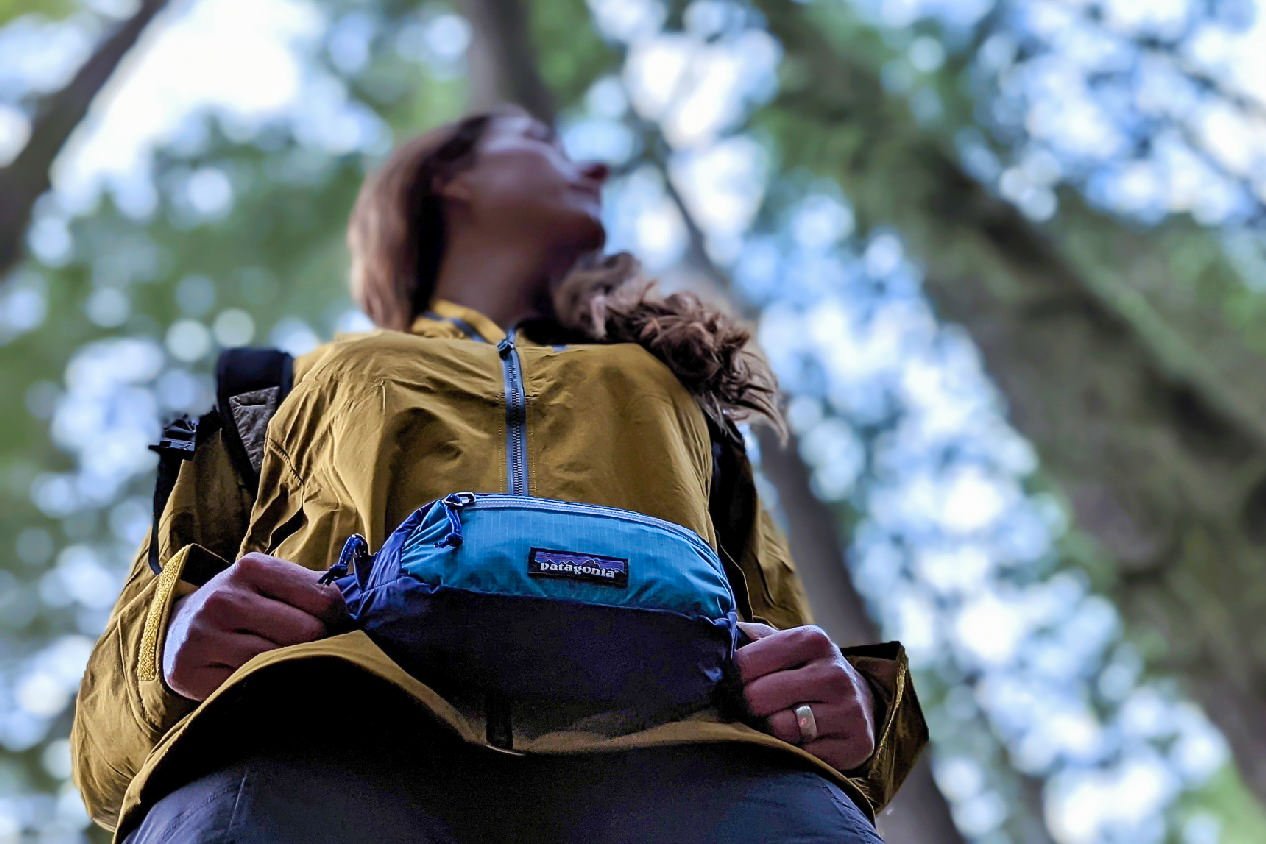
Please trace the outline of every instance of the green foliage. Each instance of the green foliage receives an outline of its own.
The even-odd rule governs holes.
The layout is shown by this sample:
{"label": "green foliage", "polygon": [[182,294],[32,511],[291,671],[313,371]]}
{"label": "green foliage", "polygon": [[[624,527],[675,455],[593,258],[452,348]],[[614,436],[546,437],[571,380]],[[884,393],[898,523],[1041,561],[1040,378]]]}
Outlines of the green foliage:
{"label": "green foliage", "polygon": [[1259,801],[1245,788],[1242,780],[1231,765],[1227,765],[1210,778],[1203,786],[1182,801],[1182,815],[1188,818],[1215,818],[1228,820],[1218,840],[1221,844],[1254,844],[1261,841],[1263,832],[1266,828],[1266,815]]}
{"label": "green foliage", "polygon": [[78,8],[78,4],[69,0],[0,0],[0,27],[19,17],[30,14],[51,20],[57,20],[68,16]]}
{"label": "green foliage", "polygon": [[[115,588],[147,523],[153,461],[116,458],[119,486],[95,498],[90,463],[114,449],[140,456],[163,415],[206,408],[215,342],[196,353],[172,333],[204,338],[238,310],[250,316],[253,344],[272,344],[307,327],[315,340],[328,337],[349,308],[343,226],[366,169],[391,144],[461,113],[467,94],[460,62],[436,60],[417,32],[452,7],[399,0],[376,4],[339,0],[319,6],[328,17],[329,37],[302,61],[304,74],[332,78],[383,132],[365,149],[336,155],[282,119],[243,131],[210,114],[188,115],[178,141],[158,149],[144,187],[154,190],[155,206],[143,213],[111,194],[64,222],[51,206],[38,212],[39,225],[65,228],[68,250],[45,246],[0,286],[0,311],[22,298],[44,316],[10,335],[0,317],[0,387],[11,408],[0,416],[0,698],[56,645],[80,647],[99,632],[108,607],[75,590],[68,576],[107,572],[104,593]],[[964,139],[1008,167],[1020,156],[1028,139],[986,119],[1001,93],[975,62],[990,36],[1011,26],[1003,4],[964,32],[951,33],[926,20],[886,29],[863,17],[860,4],[770,2],[723,5],[737,22],[759,14],[784,51],[773,100],[745,114],[740,128],[767,146],[771,176],[753,228],[792,269],[769,285],[771,313],[798,307],[801,329],[822,307],[877,308],[874,298],[842,290],[847,282],[871,294],[890,280],[853,278],[857,255],[876,236],[895,231],[932,283],[986,300],[1024,305],[1028,293],[1018,269],[1048,272],[1052,254],[1122,313],[1162,372],[1201,375],[1245,416],[1266,418],[1266,298],[1259,292],[1266,263],[1259,236],[1203,225],[1183,214],[1145,222],[1112,212],[1089,200],[1076,173],[1056,190],[1058,213],[1043,222],[1025,221],[987,179],[964,178]],[[1139,683],[1166,677],[1181,655],[1183,630],[1141,620],[1202,624],[1201,635],[1236,642],[1214,613],[1171,614],[1176,603],[1157,606],[1157,592],[1186,595],[1223,577],[1242,584],[1252,571],[1128,569],[1083,525],[1073,524],[1004,584],[1016,590],[1048,580],[1114,597],[1128,628],[1099,655],[1105,664],[1131,649],[1146,662]],[[903,561],[968,540],[925,529],[877,538],[882,487],[901,475],[986,461],[963,441],[895,465],[893,443],[911,415],[891,396],[902,389],[891,369],[876,414],[853,417],[821,353],[788,364],[824,419],[852,435],[865,457],[846,500],[832,502],[841,532]],[[984,672],[940,641],[916,676],[936,737],[978,764],[1012,813],[999,830],[1022,830],[1041,819],[1031,803],[1042,783],[1032,767],[1017,772],[1008,737],[989,720]],[[582,113],[592,80],[621,73],[622,49],[600,37],[582,0],[545,0],[528,5],[537,59],[563,113]],[[1169,826],[1205,812],[1224,821],[1224,841],[1263,840],[1266,818],[1230,765],[1177,801]],[[829,195],[848,208],[850,222],[840,244],[850,273],[804,272],[795,264],[794,216],[806,195]],[[27,746],[13,748],[0,769],[0,791],[50,793],[65,782],[54,742],[68,731],[68,702]],[[1167,503],[1196,483],[1166,474],[1181,455],[1147,418],[1131,419],[1141,484]],[[1061,464],[1047,448],[1041,465],[1016,481],[1026,501],[1074,513],[1073,496],[1063,494]],[[1227,461],[1198,497],[1227,502],[1228,516],[1266,468]],[[960,605],[905,573],[884,572],[898,597],[920,598],[941,627],[951,628]],[[123,341],[137,346],[121,358],[136,374],[92,372],[94,378],[118,377],[114,395],[93,395],[84,371]],[[1173,555],[1194,561],[1218,558],[1218,536],[1174,528]],[[335,34],[355,31],[369,20],[364,63],[339,66],[329,46]],[[1078,417],[1063,433],[1068,453],[1106,464],[1114,456],[1085,444],[1095,419]],[[0,1],[0,26],[28,12],[57,18],[74,12],[75,3]],[[1053,249],[1018,263],[1000,249],[1020,227]],[[1097,365],[1084,381],[1111,408],[1127,377]],[[944,63],[919,71],[906,59],[916,39],[930,39],[945,48]],[[1107,720],[1118,703],[1088,678],[1088,707]],[[1048,413],[1017,416],[1026,433],[1062,416],[1057,395]],[[1027,642],[1059,651],[1058,624]],[[687,3],[667,3],[669,28],[685,23]],[[1024,374],[1033,381],[1056,362],[1054,350]],[[222,205],[198,195],[208,183],[231,198]],[[1074,331],[1063,348],[1079,349]]]}
{"label": "green foliage", "polygon": [[579,101],[594,81],[617,67],[617,54],[599,38],[589,19],[589,12],[584,0],[550,0],[529,4],[531,36],[540,72],[559,104],[564,108]]}
{"label": "green foliage", "polygon": [[[394,16],[372,14],[373,45],[364,64],[341,73],[320,53],[302,58],[306,73],[329,73],[367,104],[361,114],[380,121],[382,135],[374,151],[332,154],[283,117],[245,132],[210,112],[191,113],[183,123],[180,142],[155,149],[151,171],[134,173],[128,203],[106,190],[94,205],[66,218],[47,202],[37,208],[35,227],[66,234],[46,239],[0,288],[0,387],[10,399],[9,411],[0,415],[0,592],[0,697],[9,702],[40,669],[64,671],[99,634],[116,591],[148,524],[154,462],[144,446],[156,437],[161,419],[181,411],[200,414],[211,402],[209,373],[220,338],[257,345],[292,344],[297,349],[332,335],[352,309],[346,285],[348,259],[344,239],[347,216],[366,171],[387,148],[393,126],[403,133],[438,122],[463,97],[461,77],[433,77],[424,60],[393,48],[398,31],[424,22],[416,4],[401,4]],[[70,724],[72,685],[58,689],[67,706],[32,722],[25,746],[10,737],[0,774],[5,794],[48,793],[65,786],[65,738]],[[324,6],[335,20],[341,12],[367,13],[359,2]],[[11,329],[10,314],[28,314],[26,326]],[[110,837],[94,827],[88,837],[104,842]],[[0,18],[27,9],[9,4]],[[243,313],[254,332],[242,336]],[[152,190],[152,208],[137,199]]]}

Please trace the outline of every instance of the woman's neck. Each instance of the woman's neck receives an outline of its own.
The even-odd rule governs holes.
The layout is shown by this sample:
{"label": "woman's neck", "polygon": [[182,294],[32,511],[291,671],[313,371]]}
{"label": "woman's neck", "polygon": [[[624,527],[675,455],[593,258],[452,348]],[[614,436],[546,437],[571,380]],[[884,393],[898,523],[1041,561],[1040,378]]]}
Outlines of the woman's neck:
{"label": "woman's neck", "polygon": [[509,243],[489,244],[465,244],[455,241],[448,246],[438,274],[433,297],[446,299],[478,311],[506,330],[519,321],[531,317],[553,317],[553,304],[550,298],[551,282],[569,270],[577,258],[574,250],[552,249],[544,253],[539,246]]}

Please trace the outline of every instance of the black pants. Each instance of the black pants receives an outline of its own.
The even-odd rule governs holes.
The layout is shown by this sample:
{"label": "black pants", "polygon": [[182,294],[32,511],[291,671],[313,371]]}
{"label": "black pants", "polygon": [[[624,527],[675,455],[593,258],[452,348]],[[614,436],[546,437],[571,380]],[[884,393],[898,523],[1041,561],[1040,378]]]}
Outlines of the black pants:
{"label": "black pants", "polygon": [[[792,759],[740,744],[692,745],[556,757],[513,757],[446,739],[408,748],[376,738],[360,738],[350,744],[331,741],[330,735],[310,734],[306,739],[278,741],[180,786],[153,805],[139,827],[125,837],[126,844],[193,842],[268,844],[439,842],[558,842],[562,844],[613,844],[617,842],[764,842],[768,844],[883,844],[868,819],[835,784]],[[390,723],[369,726],[389,730]]]}

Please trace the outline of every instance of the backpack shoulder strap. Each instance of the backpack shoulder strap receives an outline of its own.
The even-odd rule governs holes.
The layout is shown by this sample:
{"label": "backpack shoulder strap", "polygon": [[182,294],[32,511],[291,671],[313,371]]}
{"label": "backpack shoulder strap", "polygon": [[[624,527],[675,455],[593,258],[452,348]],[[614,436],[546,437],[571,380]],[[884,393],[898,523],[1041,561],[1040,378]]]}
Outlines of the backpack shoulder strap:
{"label": "backpack shoulder strap", "polygon": [[709,511],[717,535],[719,554],[741,610],[750,614],[750,599],[745,578],[740,563],[746,552],[746,546],[755,514],[756,492],[754,480],[743,437],[733,420],[727,418],[723,429],[709,416],[708,421],[712,452],[712,480],[709,501]]}
{"label": "backpack shoulder strap", "polygon": [[158,442],[148,446],[149,450],[156,452],[159,458],[153,499],[153,515],[148,550],[148,565],[155,574],[161,573],[158,530],[160,519],[176,483],[181,464],[193,457],[196,450],[220,428],[221,422],[217,411],[213,409],[194,421],[186,414],[182,414],[166,423]]}
{"label": "backpack shoulder strap", "polygon": [[[752,617],[749,587],[740,562],[747,553],[747,546],[756,514],[757,496],[753,474],[742,434],[732,420],[726,417],[724,429],[709,417],[712,452],[712,483],[709,500],[709,510],[718,538],[718,554],[735,595],[741,621],[751,621]],[[760,727],[744,701],[742,680],[732,662],[719,683],[715,700],[725,719],[743,721],[754,727]],[[739,630],[739,648],[752,640]]]}
{"label": "backpack shoulder strap", "polygon": [[239,347],[222,350],[216,366],[216,407],[223,422],[225,443],[239,476],[252,495],[257,492],[267,424],[293,385],[293,357],[279,348]]}
{"label": "backpack shoulder strap", "polygon": [[[193,458],[197,450],[217,432],[221,432],[223,441],[241,482],[254,495],[258,488],[260,467],[267,424],[293,385],[293,357],[280,349],[241,347],[222,350],[216,365],[216,406],[195,421],[185,413],[165,424],[159,443],[148,446],[159,458],[153,501],[153,513],[147,563],[156,575],[160,572],[158,525],[175,486],[181,463]],[[215,571],[190,571],[188,564],[182,578],[201,586]]]}

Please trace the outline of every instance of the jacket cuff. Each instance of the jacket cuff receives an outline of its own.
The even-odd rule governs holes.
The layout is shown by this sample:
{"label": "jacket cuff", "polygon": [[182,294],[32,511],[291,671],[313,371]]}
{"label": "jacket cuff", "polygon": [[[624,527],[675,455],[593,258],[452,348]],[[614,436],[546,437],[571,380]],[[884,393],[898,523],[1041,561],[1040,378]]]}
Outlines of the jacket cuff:
{"label": "jacket cuff", "polygon": [[897,641],[840,648],[841,652],[870,685],[875,703],[876,743],[871,756],[857,767],[841,772],[859,780],[876,816],[891,801],[929,739],[928,728],[909,673],[908,660],[904,647]]}
{"label": "jacket cuff", "polygon": [[143,725],[155,735],[161,735],[199,704],[177,693],[166,684],[161,667],[162,655],[173,604],[177,599],[194,591],[196,587],[180,578],[185,570],[202,570],[208,566],[228,567],[229,563],[201,545],[191,544],[183,547],[167,560],[157,578],[157,584],[149,600],[135,659],[135,668]]}

